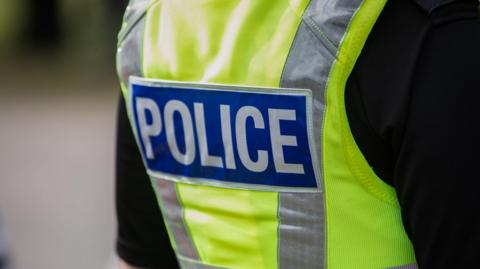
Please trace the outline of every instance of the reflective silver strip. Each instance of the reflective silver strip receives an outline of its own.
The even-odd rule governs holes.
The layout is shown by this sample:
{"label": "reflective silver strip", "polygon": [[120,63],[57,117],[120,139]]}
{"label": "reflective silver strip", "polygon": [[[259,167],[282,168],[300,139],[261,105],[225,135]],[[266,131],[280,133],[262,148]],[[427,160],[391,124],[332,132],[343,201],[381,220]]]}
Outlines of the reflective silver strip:
{"label": "reflective silver strip", "polygon": [[126,88],[128,88],[130,76],[142,76],[142,59],[141,61],[142,49],[143,37],[145,26],[145,19],[143,16],[142,19],[136,23],[130,32],[121,42],[117,50],[117,70],[119,77],[124,84]]}
{"label": "reflective silver strip", "polygon": [[118,38],[120,44],[126,36],[130,33],[135,25],[145,16],[147,8],[155,1],[152,0],[130,0],[124,15],[122,28],[119,33]]}
{"label": "reflective silver strip", "polygon": [[[282,76],[280,88],[304,88],[312,90],[313,98],[313,121],[316,150],[319,157],[318,164],[319,170],[323,171],[322,153],[323,121],[326,107],[325,96],[326,85],[340,44],[346,32],[351,19],[362,3],[362,0],[312,0],[305,12],[286,62]],[[284,193],[279,193],[279,247],[278,252],[279,268],[326,268],[326,254],[327,248],[324,187],[323,172],[318,183],[321,192],[312,194]]]}
{"label": "reflective silver strip", "polygon": [[193,260],[185,257],[180,256],[176,256],[178,257],[179,264],[181,268],[188,269],[223,269],[225,268],[208,265],[202,263],[197,260]]}
{"label": "reflective silver strip", "polygon": [[279,268],[324,268],[325,260],[324,252],[325,254],[325,215],[323,201],[323,193],[313,193],[309,194],[305,193],[279,193],[279,217],[280,221],[279,228]]}
{"label": "reflective silver strip", "polygon": [[419,268],[417,264],[412,264],[408,265],[404,265],[395,267],[388,268],[391,269],[417,269]]}
{"label": "reflective silver strip", "polygon": [[[120,35],[117,53],[117,68],[119,76],[123,83],[128,88],[130,76],[142,76],[142,62],[143,38],[145,27],[145,13],[148,6],[152,1],[148,0],[131,0],[125,16],[125,24]],[[167,181],[153,177],[152,179],[156,185],[157,197],[160,201],[166,224],[169,228],[177,247],[176,254],[192,259],[199,259],[196,249],[187,231],[183,218],[183,209],[178,199],[175,182]],[[132,108],[128,107],[130,114]]]}
{"label": "reflective silver strip", "polygon": [[315,23],[318,32],[330,40],[337,49],[339,47],[353,16],[360,6],[363,1],[361,0],[313,0],[309,8],[306,13],[306,17],[310,19],[310,21]]}
{"label": "reflective silver strip", "polygon": [[178,257],[185,257],[191,259],[198,260],[199,256],[186,228],[183,217],[183,208],[178,198],[175,182],[168,181],[161,179],[154,179],[157,187],[156,191],[158,192],[157,198],[161,200],[163,214],[165,214],[166,220],[176,244],[177,248],[176,252]]}

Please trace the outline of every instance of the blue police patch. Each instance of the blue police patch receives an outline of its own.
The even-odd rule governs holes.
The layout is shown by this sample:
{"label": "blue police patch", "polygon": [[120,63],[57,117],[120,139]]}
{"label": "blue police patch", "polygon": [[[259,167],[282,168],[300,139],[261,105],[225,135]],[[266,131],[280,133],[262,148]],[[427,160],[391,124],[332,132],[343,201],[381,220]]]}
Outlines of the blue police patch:
{"label": "blue police patch", "polygon": [[152,176],[187,183],[233,188],[260,190],[317,191],[318,163],[313,144],[311,110],[311,91],[300,89],[256,88],[251,87],[169,82],[132,77],[130,105],[137,138],[148,173]]}

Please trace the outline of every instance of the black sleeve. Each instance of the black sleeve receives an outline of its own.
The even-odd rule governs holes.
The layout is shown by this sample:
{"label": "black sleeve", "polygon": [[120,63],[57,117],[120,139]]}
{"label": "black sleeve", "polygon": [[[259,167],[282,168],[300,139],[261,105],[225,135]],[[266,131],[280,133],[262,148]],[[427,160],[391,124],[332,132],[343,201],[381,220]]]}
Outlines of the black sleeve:
{"label": "black sleeve", "polygon": [[117,135],[116,180],[116,203],[118,226],[117,246],[116,244],[118,256],[131,265],[148,268],[178,268],[176,258],[170,244],[169,239],[155,195],[146,172],[130,126],[123,98],[120,99],[118,112]]}
{"label": "black sleeve", "polygon": [[380,177],[395,187],[402,210],[404,226],[413,244],[420,268],[476,268],[480,266],[480,175],[478,170],[480,161],[480,131],[479,124],[480,92],[479,80],[480,64],[480,24],[477,1],[460,1],[442,7],[430,14],[424,14],[412,4],[394,0],[389,2],[384,13],[376,25],[348,83],[346,95],[347,112],[354,137],[369,163]]}
{"label": "black sleeve", "polygon": [[432,268],[449,267],[465,268],[480,265],[480,178],[479,169],[480,157],[480,130],[479,125],[480,86],[479,82],[480,60],[480,23],[478,19],[459,21],[447,24],[432,30],[428,37],[415,74],[412,81],[411,98],[402,143],[399,148],[394,175],[394,181],[403,210],[405,225],[415,245],[420,263]]}

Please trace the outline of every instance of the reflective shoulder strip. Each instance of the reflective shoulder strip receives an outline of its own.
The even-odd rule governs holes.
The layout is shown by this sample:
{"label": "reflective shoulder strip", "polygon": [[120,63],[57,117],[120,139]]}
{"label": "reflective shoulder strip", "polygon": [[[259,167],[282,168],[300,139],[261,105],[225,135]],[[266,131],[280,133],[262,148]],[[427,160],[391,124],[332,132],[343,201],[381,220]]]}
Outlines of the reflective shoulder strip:
{"label": "reflective shoulder strip", "polygon": [[188,231],[185,225],[185,221],[183,216],[184,212],[176,189],[176,184],[173,182],[159,179],[154,181],[154,188],[158,195],[157,196],[162,206],[162,210],[166,220],[168,220],[171,236],[175,243],[176,253],[178,258],[199,260],[197,251],[191,239]]}
{"label": "reflective shoulder strip", "polygon": [[145,15],[148,8],[151,4],[155,2],[155,0],[130,0],[125,13],[122,26],[118,36],[119,44],[123,41],[133,28]]}

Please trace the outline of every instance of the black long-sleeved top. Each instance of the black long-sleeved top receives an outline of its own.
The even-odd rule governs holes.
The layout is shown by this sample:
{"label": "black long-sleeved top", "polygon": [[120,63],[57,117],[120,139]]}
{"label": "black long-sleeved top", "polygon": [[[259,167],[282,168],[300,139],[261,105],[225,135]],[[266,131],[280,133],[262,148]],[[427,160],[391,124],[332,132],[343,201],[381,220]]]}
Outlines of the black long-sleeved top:
{"label": "black long-sleeved top", "polygon": [[[463,268],[480,267],[480,175],[477,169],[480,165],[480,131],[478,127],[480,112],[480,21],[477,1],[407,0],[389,0],[382,14],[378,20],[359,58],[347,84],[345,97],[349,122],[356,141],[367,160],[379,177],[396,189],[401,207],[404,227],[413,244],[417,260],[421,268]],[[117,209],[119,225],[117,248],[120,257],[131,264],[151,268],[173,268],[177,266],[159,210],[130,128],[122,100],[119,112],[117,164]]]}

